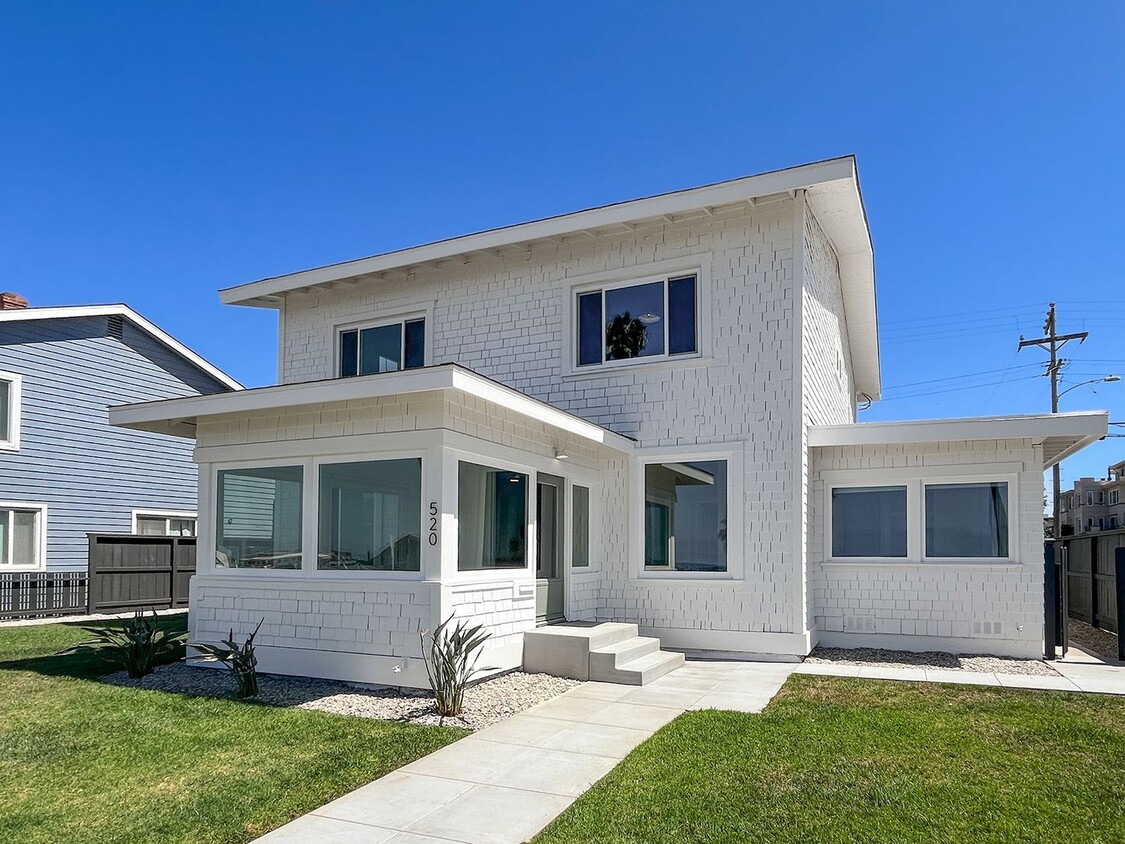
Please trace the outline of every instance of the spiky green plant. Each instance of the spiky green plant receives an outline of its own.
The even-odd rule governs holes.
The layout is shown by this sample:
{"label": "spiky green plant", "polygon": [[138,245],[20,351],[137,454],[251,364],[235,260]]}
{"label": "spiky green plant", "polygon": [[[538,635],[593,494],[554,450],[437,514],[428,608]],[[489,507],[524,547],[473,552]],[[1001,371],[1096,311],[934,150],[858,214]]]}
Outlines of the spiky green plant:
{"label": "spiky green plant", "polygon": [[228,667],[236,682],[236,698],[241,699],[258,697],[258,686],[256,669],[257,663],[254,647],[254,640],[265,618],[263,618],[242,645],[238,645],[234,640],[234,633],[232,628],[226,641],[220,646],[204,643],[189,643],[189,646],[203,654],[216,658]]}
{"label": "spiky green plant", "polygon": [[84,626],[80,629],[90,634],[92,638],[64,650],[60,654],[79,653],[95,653],[122,667],[133,679],[151,674],[156,665],[176,660],[181,654],[185,633],[172,633],[160,627],[155,609],[147,617],[143,610],[138,610],[133,617],[118,625],[111,624],[102,627]]}
{"label": "spiky green plant", "polygon": [[[453,615],[437,626],[431,636],[426,629],[420,632],[423,658],[430,684],[434,694],[437,712],[442,716],[456,716],[461,713],[465,689],[475,673],[479,650],[491,634],[484,631],[482,624],[468,627],[465,621],[459,621],[451,630],[447,628],[454,618]],[[426,639],[428,635],[431,643],[427,646]]]}

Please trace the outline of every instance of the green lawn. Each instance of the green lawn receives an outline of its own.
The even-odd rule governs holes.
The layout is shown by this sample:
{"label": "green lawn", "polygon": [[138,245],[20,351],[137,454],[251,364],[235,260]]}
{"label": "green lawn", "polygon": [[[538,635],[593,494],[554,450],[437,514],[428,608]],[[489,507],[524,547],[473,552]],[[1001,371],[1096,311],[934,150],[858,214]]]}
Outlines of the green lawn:
{"label": "green lawn", "polygon": [[894,842],[1075,842],[1105,844],[1125,842],[1125,699],[1105,696],[794,676],[761,716],[715,711],[688,713],[658,732],[535,839],[536,844],[619,842],[819,842]]}
{"label": "green lawn", "polygon": [[[397,724],[225,700],[214,700],[108,686],[94,680],[108,669],[90,656],[53,656],[57,651],[88,636],[70,624],[0,629],[0,841],[86,843],[245,842],[366,782],[461,737],[464,731]],[[169,617],[165,623],[183,629],[185,617]]]}

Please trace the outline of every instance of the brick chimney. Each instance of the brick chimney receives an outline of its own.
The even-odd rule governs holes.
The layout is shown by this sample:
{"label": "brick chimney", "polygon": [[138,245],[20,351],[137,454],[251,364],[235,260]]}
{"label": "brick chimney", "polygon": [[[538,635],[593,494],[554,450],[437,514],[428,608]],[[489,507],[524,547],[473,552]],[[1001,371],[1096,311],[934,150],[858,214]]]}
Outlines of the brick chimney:
{"label": "brick chimney", "polygon": [[25,309],[29,307],[28,301],[23,297],[13,292],[0,292],[0,310],[6,310]]}

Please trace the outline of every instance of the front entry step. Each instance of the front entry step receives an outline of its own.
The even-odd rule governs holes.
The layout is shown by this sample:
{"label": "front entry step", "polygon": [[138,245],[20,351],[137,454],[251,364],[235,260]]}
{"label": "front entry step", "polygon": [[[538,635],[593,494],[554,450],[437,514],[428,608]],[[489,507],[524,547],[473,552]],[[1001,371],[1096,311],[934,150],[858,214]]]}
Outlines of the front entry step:
{"label": "front entry step", "polygon": [[659,639],[639,636],[637,625],[622,623],[573,623],[545,627],[524,633],[524,670],[530,673],[543,673],[575,679],[635,685],[643,685],[676,669],[685,663],[683,654],[661,651]]}

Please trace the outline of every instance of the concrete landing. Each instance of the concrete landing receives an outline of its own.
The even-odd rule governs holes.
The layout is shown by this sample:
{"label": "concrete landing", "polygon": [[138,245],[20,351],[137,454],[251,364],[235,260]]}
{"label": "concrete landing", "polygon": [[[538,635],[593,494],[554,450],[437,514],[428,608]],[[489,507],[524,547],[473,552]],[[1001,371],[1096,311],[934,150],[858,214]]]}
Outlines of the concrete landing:
{"label": "concrete landing", "polygon": [[685,660],[683,654],[661,651],[659,639],[639,636],[637,624],[607,623],[571,623],[547,626],[524,634],[524,671],[583,680],[643,686],[681,667]]}

